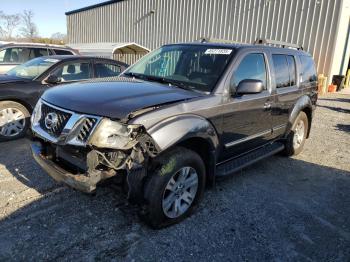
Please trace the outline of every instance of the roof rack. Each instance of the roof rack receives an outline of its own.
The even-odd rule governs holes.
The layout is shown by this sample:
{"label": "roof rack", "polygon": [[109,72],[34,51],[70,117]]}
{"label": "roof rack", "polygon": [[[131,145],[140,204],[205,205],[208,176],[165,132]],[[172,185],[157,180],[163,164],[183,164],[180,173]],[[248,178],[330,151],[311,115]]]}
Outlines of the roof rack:
{"label": "roof rack", "polygon": [[200,37],[199,39],[195,40],[196,42],[205,43],[219,43],[236,44],[242,44],[241,42],[237,42],[232,40],[220,39],[213,38],[209,37]]}
{"label": "roof rack", "polygon": [[298,50],[303,50],[303,47],[296,44],[294,44],[286,42],[274,40],[263,38],[257,38],[254,43],[255,45],[259,44],[266,45],[275,45],[280,46],[284,48],[288,47],[297,49]]}

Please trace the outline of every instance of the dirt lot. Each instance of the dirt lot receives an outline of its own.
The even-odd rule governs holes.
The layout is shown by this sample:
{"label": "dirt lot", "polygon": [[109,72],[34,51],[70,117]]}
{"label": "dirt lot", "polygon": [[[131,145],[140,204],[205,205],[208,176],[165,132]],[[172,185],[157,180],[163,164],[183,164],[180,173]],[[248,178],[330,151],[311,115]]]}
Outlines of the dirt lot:
{"label": "dirt lot", "polygon": [[0,261],[17,260],[76,260],[183,261],[215,261],[222,260],[255,261],[260,260],[293,261],[349,261],[350,251],[350,96],[340,95],[330,95],[319,100],[312,131],[303,153],[299,157],[289,158],[275,156],[262,161],[225,180],[218,183],[215,189],[207,190],[203,201],[197,213],[179,225],[159,231],[151,230],[139,221],[134,208],[125,204],[125,200],[115,187],[107,186],[100,188],[95,196],[87,196],[55,183],[33,162],[28,147],[29,141],[25,140],[0,144]]}

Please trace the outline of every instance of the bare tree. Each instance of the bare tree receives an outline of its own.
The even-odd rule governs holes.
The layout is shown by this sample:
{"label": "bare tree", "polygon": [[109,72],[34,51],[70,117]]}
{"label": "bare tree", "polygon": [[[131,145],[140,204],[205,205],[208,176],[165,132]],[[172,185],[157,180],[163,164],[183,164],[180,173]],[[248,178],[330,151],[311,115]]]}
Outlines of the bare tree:
{"label": "bare tree", "polygon": [[38,30],[36,25],[33,20],[34,15],[33,11],[29,10],[24,10],[22,14],[21,15],[21,20],[23,24],[23,25],[20,29],[21,35],[26,38],[32,39],[38,36]]}
{"label": "bare tree", "polygon": [[62,40],[66,38],[66,34],[64,34],[60,32],[55,32],[57,33],[53,33],[51,36],[52,39],[58,40]]}
{"label": "bare tree", "polygon": [[0,10],[0,38],[3,39],[4,35],[3,36],[4,32],[2,21],[2,17],[4,13],[2,13],[4,12]]}
{"label": "bare tree", "polygon": [[7,15],[2,12],[0,12],[0,33],[1,37],[7,40],[11,39],[14,31],[19,25],[21,22],[20,15],[18,14]]}
{"label": "bare tree", "polygon": [[66,43],[67,41],[67,35],[60,32],[57,32],[51,35],[51,39],[59,41],[62,43]]}

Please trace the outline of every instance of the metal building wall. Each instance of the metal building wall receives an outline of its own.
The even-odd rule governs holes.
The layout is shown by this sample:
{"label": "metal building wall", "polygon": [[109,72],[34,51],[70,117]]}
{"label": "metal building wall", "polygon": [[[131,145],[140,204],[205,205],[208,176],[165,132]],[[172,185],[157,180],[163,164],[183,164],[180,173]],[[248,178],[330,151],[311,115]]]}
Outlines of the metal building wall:
{"label": "metal building wall", "polygon": [[67,15],[68,39],[70,43],[97,42],[136,42],[149,48],[153,49],[167,43],[192,41],[203,36],[251,43],[258,37],[262,37],[294,43],[302,45],[304,49],[312,54],[316,62],[319,73],[330,74],[330,62],[333,54],[338,21],[338,14],[341,7],[342,0],[126,0]]}

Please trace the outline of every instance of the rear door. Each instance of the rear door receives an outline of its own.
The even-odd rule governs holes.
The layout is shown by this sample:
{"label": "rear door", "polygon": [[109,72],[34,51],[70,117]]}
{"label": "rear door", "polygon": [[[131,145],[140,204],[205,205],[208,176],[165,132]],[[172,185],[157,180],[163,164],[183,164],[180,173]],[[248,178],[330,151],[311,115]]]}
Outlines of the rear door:
{"label": "rear door", "polygon": [[94,78],[114,77],[118,76],[120,73],[126,69],[126,67],[124,64],[112,61],[104,60],[95,60],[93,64],[94,66]]}
{"label": "rear door", "polygon": [[289,116],[292,109],[296,101],[302,94],[302,92],[299,88],[298,82],[299,82],[297,62],[296,56],[292,54],[284,53],[277,53],[271,52],[271,64],[273,75],[273,79],[272,84],[276,91],[276,95],[274,100],[274,104],[272,108],[273,122],[273,136],[274,138],[284,134],[289,120]]}
{"label": "rear door", "polygon": [[272,124],[272,120],[270,108],[273,98],[271,94],[269,71],[266,54],[261,50],[257,50],[253,52],[245,53],[238,58],[237,67],[235,68],[230,81],[237,87],[240,81],[247,79],[252,79],[261,80],[265,87],[264,92],[257,94],[248,94],[240,96],[232,96],[228,102],[224,106],[222,143],[224,147],[224,153],[221,160],[244,153],[267,143],[271,137]]}
{"label": "rear door", "polygon": [[32,47],[27,49],[29,50],[28,54],[28,59],[26,60],[30,60],[38,57],[44,56],[48,56],[49,54],[49,50],[46,48],[36,47]]}

